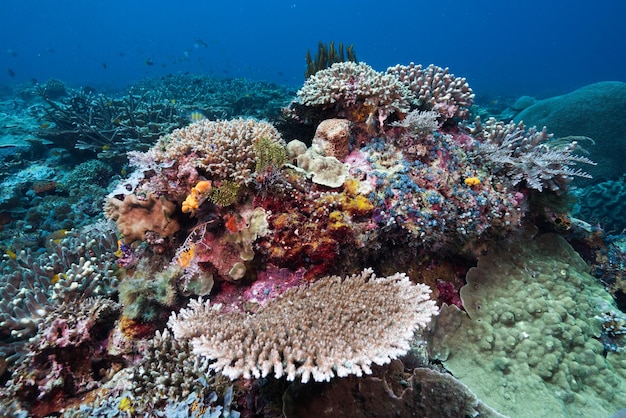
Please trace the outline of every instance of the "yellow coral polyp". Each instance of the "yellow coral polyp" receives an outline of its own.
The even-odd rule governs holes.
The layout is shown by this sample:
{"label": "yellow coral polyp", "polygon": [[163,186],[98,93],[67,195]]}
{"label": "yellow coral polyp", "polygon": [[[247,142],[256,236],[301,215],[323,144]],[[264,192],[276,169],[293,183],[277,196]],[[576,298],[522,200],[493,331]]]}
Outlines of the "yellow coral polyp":
{"label": "yellow coral polyp", "polygon": [[465,178],[464,183],[468,186],[473,187],[471,186],[476,186],[481,184],[481,180],[477,177],[467,177],[469,178]]}
{"label": "yellow coral polyp", "polygon": [[348,178],[344,183],[344,193],[348,196],[353,197],[357,195],[358,193],[359,185],[359,181],[355,179],[352,178]]}
{"label": "yellow coral polyp", "polygon": [[211,182],[207,180],[201,180],[191,189],[190,193],[183,202],[181,209],[183,213],[190,213],[195,214],[195,212],[208,196],[208,195],[212,188]]}
{"label": "yellow coral polyp", "polygon": [[212,187],[211,182],[207,180],[202,180],[204,181],[199,181],[196,185],[192,190],[193,193],[194,189],[196,191],[200,194],[204,194],[205,195],[209,193]]}
{"label": "yellow coral polyp", "polygon": [[348,223],[345,220],[344,214],[340,211],[334,211],[329,214],[329,230],[334,231],[340,231],[348,229],[349,227]]}
{"label": "yellow coral polyp", "polygon": [[191,245],[188,250],[184,251],[183,251],[178,255],[176,259],[176,263],[182,268],[186,268],[190,266],[192,261],[195,256],[195,245]]}
{"label": "yellow coral polyp", "polygon": [[120,411],[125,412],[131,413],[134,412],[131,401],[129,397],[123,397],[120,401],[118,408]]}
{"label": "yellow coral polyp", "polygon": [[362,195],[357,195],[352,198],[345,198],[342,203],[342,207],[345,212],[352,216],[361,216],[370,214],[374,210],[374,206],[371,201]]}
{"label": "yellow coral polyp", "polygon": [[193,194],[188,195],[185,200],[182,204],[182,212],[185,213],[195,213],[199,206],[199,202],[197,197],[192,193]]}

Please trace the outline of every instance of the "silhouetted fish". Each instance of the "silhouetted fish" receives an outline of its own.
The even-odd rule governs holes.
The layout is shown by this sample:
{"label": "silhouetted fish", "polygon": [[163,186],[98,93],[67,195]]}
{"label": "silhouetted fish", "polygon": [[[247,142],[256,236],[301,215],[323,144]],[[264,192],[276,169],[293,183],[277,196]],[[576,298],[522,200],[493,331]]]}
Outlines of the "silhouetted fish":
{"label": "silhouetted fish", "polygon": [[16,73],[10,68],[8,70],[8,75],[11,77],[15,77]]}
{"label": "silhouetted fish", "polygon": [[194,44],[194,47],[197,48],[203,47],[201,48],[206,48],[209,46],[201,39],[197,39]]}

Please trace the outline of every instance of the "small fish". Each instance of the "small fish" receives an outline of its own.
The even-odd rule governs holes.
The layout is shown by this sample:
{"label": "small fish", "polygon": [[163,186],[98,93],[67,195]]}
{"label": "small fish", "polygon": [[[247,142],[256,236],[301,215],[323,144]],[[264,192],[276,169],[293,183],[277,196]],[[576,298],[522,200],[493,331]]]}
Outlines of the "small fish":
{"label": "small fish", "polygon": [[7,50],[8,55],[12,56],[12,57],[16,58],[18,55],[14,50],[10,49]]}
{"label": "small fish", "polygon": [[187,117],[192,122],[197,122],[206,119],[206,117],[203,112],[202,112],[199,110],[195,110],[191,112],[190,112]]}
{"label": "small fish", "polygon": [[41,123],[39,126],[40,129],[46,129],[50,127],[51,126],[50,123],[44,122],[45,123]]}
{"label": "small fish", "polygon": [[176,99],[172,99],[169,101],[171,102],[169,103],[173,105],[176,104]]}
{"label": "small fish", "polygon": [[106,70],[108,67],[106,63],[104,62],[100,65],[102,65],[102,68]]}
{"label": "small fish", "polygon": [[201,48],[206,48],[209,46],[201,39],[197,39],[194,44],[194,47],[197,48],[203,47]]}
{"label": "small fish", "polygon": [[53,240],[57,245],[60,241],[60,240],[66,237],[68,230],[64,229],[60,229],[55,231],[50,234],[48,238]]}
{"label": "small fish", "polygon": [[144,63],[149,66],[153,66],[154,65],[154,61],[151,59],[149,58],[145,60]]}
{"label": "small fish", "polygon": [[55,284],[59,282],[60,280],[65,279],[65,274],[63,273],[58,273],[54,274],[50,281],[51,284]]}
{"label": "small fish", "polygon": [[8,70],[8,75],[11,77],[15,77],[16,73],[10,68]]}

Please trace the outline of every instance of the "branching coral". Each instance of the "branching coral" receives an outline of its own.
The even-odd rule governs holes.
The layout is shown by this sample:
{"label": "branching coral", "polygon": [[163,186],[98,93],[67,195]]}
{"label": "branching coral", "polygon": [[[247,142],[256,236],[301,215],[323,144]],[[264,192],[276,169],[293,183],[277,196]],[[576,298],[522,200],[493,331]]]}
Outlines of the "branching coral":
{"label": "branching coral", "polygon": [[300,103],[306,106],[317,106],[334,109],[336,115],[346,117],[351,120],[357,119],[358,122],[364,122],[368,119],[370,124],[382,124],[392,113],[401,114],[407,113],[410,109],[410,93],[396,77],[378,72],[365,63],[343,62],[334,64],[327,69],[319,71],[309,78],[297,93]]}
{"label": "branching coral", "polygon": [[325,381],[337,376],[370,374],[372,363],[383,364],[407,352],[415,330],[426,325],[437,309],[433,301],[429,299],[430,289],[424,285],[413,285],[404,273],[382,278],[376,277],[370,269],[344,279],[334,276],[322,279],[305,288],[292,289],[262,307],[252,317],[237,311],[220,313],[221,306],[198,300],[191,301],[190,307],[172,315],[168,324],[177,340],[191,339],[194,353],[216,361],[209,366],[234,380],[241,376],[247,379],[267,376],[273,371],[277,379],[285,375],[288,381],[300,377],[303,383],[310,380]]}
{"label": "branching coral", "polygon": [[449,69],[436,66],[432,64],[425,68],[410,62],[410,65],[397,65],[387,69],[386,74],[395,77],[412,92],[412,98],[421,110],[433,110],[440,114],[444,120],[455,117],[466,119],[473,101],[474,95],[465,78],[459,78],[449,73]]}
{"label": "branching coral", "polygon": [[115,256],[116,238],[111,225],[107,223],[95,223],[79,231],[71,231],[57,243],[51,242],[49,250],[38,255],[28,251],[22,251],[13,258],[5,258],[0,265],[3,274],[0,278],[0,291],[2,297],[0,303],[0,334],[2,338],[0,345],[0,351],[10,362],[17,361],[24,355],[23,348],[25,341],[36,333],[40,323],[46,319],[56,304],[72,301],[78,303],[85,298],[101,295],[105,296],[115,291],[117,284]]}
{"label": "branching coral", "polygon": [[173,339],[170,332],[166,329],[162,333],[158,331],[144,352],[142,360],[132,368],[130,390],[132,398],[131,402],[136,413],[149,412],[153,410],[159,410],[169,401],[182,401],[194,392],[202,398],[205,394],[202,392],[209,387],[202,384],[200,380],[214,380],[209,371],[207,362],[203,362],[193,355],[187,341],[178,341]]}
{"label": "branching coral", "polygon": [[247,185],[253,180],[251,175],[256,169],[257,154],[254,149],[259,141],[267,142],[266,149],[272,142],[284,146],[284,142],[276,129],[267,122],[250,119],[236,119],[229,121],[212,121],[204,120],[190,125],[185,128],[176,130],[169,135],[162,137],[149,153],[159,163],[175,162],[184,155],[191,154],[191,158],[187,163],[196,169],[204,172],[206,178],[210,180],[228,180]]}

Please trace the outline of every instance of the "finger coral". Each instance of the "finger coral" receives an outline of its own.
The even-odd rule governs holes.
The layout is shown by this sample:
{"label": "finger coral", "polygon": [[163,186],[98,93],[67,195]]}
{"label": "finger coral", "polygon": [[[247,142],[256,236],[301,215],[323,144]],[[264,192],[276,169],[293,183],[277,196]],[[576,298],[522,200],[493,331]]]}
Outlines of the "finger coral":
{"label": "finger coral", "polygon": [[177,340],[191,339],[194,353],[216,361],[209,366],[234,380],[241,376],[247,379],[267,376],[273,371],[276,378],[286,376],[288,381],[300,377],[304,384],[311,379],[315,381],[327,381],[336,376],[371,374],[371,363],[384,364],[406,353],[415,330],[426,325],[437,310],[435,303],[429,299],[430,289],[424,284],[413,285],[406,275],[398,273],[389,277],[377,278],[370,268],[347,278],[332,276],[321,279],[307,287],[291,289],[261,308],[252,316],[239,311],[221,312],[221,305],[199,300],[191,301],[189,307],[172,316],[168,323]]}
{"label": "finger coral", "polygon": [[446,119],[454,117],[465,119],[469,116],[469,109],[473,102],[474,95],[465,78],[456,77],[450,73],[448,68],[442,68],[432,64],[424,68],[411,62],[409,65],[397,65],[388,69],[386,74],[395,76],[404,85],[409,89],[420,107],[425,107],[421,110],[434,110]]}

